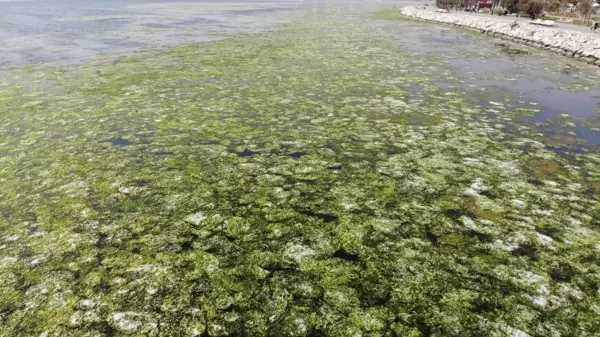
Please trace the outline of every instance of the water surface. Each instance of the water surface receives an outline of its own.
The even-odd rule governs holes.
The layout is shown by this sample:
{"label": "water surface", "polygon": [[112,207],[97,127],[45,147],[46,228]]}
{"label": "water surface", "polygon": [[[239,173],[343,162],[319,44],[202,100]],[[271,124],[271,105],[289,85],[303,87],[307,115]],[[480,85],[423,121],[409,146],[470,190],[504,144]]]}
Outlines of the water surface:
{"label": "water surface", "polygon": [[[418,22],[377,19],[395,17],[372,12],[391,5],[361,1],[307,2],[292,10],[280,4],[249,8],[221,2],[199,11],[200,2],[174,3],[143,2],[100,6],[76,2],[52,8],[37,0],[26,4],[0,3],[16,24],[1,30],[19,42],[2,54],[9,66],[0,69],[0,336],[474,336],[596,336],[599,326],[600,250],[600,155],[598,151],[597,89],[598,69],[557,56],[462,31]],[[59,50],[70,34],[86,42]]]}
{"label": "water surface", "polygon": [[0,66],[48,62],[75,63],[92,58],[101,52],[130,52],[144,48],[162,48],[186,42],[196,42],[220,39],[225,35],[235,33],[255,33],[273,29],[274,25],[290,21],[302,2],[291,0],[218,1],[204,0],[177,1],[167,0],[88,1],[80,0],[72,0],[62,1],[54,0],[20,1],[0,1]]}

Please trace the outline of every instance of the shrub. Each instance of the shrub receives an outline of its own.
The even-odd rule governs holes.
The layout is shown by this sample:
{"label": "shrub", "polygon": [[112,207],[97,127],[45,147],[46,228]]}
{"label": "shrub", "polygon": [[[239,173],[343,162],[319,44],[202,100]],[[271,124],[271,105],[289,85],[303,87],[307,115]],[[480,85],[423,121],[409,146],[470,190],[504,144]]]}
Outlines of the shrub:
{"label": "shrub", "polygon": [[489,14],[490,10],[489,8],[483,8],[482,11],[482,13]]}
{"label": "shrub", "polygon": [[494,9],[494,14],[499,16],[503,16],[506,15],[507,12],[505,8],[501,7],[497,7],[495,8]]}

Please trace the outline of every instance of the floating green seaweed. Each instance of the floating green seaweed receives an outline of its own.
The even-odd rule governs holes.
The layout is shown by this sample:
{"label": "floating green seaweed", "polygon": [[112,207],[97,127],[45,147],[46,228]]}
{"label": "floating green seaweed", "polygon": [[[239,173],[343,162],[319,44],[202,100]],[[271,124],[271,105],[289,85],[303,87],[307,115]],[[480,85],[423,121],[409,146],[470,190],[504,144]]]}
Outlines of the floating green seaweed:
{"label": "floating green seaweed", "polygon": [[218,42],[184,45],[168,51],[145,53],[111,62],[60,68],[50,65],[28,69],[8,68],[0,93],[0,336],[95,336],[99,335],[200,336],[595,336],[599,330],[600,245],[598,191],[600,156],[593,150],[562,157],[548,148],[535,125],[524,126],[517,119],[533,112],[510,105],[511,100],[477,105],[465,91],[441,89],[436,83],[449,81],[453,73],[432,56],[424,57],[390,43],[378,29],[361,25],[359,21],[307,18],[268,34],[239,36]]}

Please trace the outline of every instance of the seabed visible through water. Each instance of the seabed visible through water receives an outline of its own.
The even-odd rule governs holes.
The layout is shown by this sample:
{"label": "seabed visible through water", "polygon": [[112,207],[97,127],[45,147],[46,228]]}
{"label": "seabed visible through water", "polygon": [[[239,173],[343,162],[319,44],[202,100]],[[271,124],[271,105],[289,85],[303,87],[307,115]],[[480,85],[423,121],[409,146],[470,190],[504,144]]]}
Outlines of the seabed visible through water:
{"label": "seabed visible through water", "polygon": [[183,44],[72,64],[51,63],[4,67],[0,81],[0,336],[514,336],[596,336],[600,328],[600,161],[598,69],[568,59],[454,29],[396,19],[394,12],[371,13],[371,7],[330,5],[298,16],[290,22],[253,34],[232,33],[222,40]]}

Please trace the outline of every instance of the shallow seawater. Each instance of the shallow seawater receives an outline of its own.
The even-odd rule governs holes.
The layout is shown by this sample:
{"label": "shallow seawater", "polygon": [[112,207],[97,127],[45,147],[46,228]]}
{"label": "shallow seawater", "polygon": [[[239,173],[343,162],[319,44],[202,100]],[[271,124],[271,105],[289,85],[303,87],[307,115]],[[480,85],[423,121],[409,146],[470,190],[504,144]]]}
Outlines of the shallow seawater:
{"label": "shallow seawater", "polygon": [[[485,92],[485,96],[491,99],[505,99],[520,103],[520,108],[534,103],[537,112],[524,118],[525,121],[540,123],[558,120],[565,114],[581,120],[576,121],[576,136],[596,145],[600,144],[600,133],[590,129],[585,122],[597,116],[600,109],[600,91],[598,84],[600,80],[600,70],[596,67],[528,47],[470,32],[429,25],[416,26],[412,23],[402,22],[384,23],[378,22],[377,25],[394,26],[395,29],[403,28],[403,35],[391,33],[393,39],[415,51],[441,54],[438,61],[451,68],[460,88],[469,93]],[[437,84],[441,89],[449,86],[448,82]]]}
{"label": "shallow seawater", "polygon": [[[371,5],[321,2],[287,23],[251,34],[230,34],[222,40],[179,44],[159,50],[143,48],[127,54],[99,56],[95,62],[37,64],[0,68],[0,336],[519,336],[596,336],[600,328],[600,203],[600,162],[592,103],[598,69],[538,51],[504,53],[498,42],[468,33],[411,21],[387,21],[374,18]],[[554,105],[555,95],[572,99],[573,105]],[[164,12],[176,18],[188,5]],[[145,5],[143,10],[154,11],[162,5]]]}
{"label": "shallow seawater", "polygon": [[0,2],[0,66],[7,66],[53,62],[72,64],[91,60],[99,53],[128,53],[144,48],[164,48],[183,43],[217,40],[231,33],[257,33],[271,30],[276,25],[290,21],[300,8],[301,0],[280,0],[222,1],[200,0],[179,1],[167,0],[114,0],[104,1],[66,0],[36,0],[32,1],[6,0]]}

